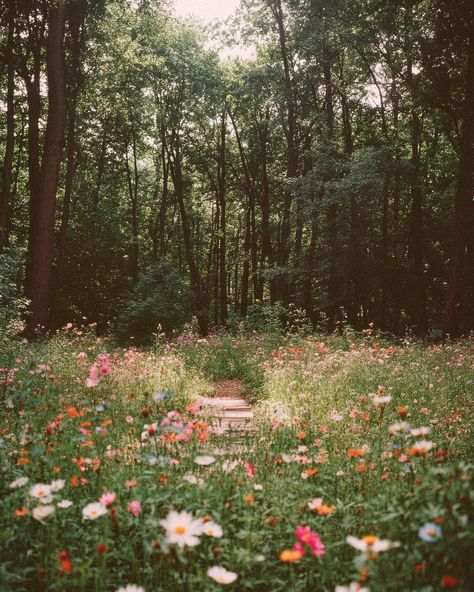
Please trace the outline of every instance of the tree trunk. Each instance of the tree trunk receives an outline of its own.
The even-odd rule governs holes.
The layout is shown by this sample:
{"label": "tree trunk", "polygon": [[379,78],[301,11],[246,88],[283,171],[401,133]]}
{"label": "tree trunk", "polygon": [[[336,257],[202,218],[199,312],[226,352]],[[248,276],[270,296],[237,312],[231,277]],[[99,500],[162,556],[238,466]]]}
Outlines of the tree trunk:
{"label": "tree trunk", "polygon": [[37,207],[33,209],[36,216],[30,219],[31,233],[31,283],[31,316],[29,320],[30,331],[38,328],[47,329],[49,321],[51,290],[51,273],[54,239],[54,223],[56,207],[56,195],[58,186],[66,119],[65,57],[64,50],[65,17],[66,7],[63,2],[51,9],[49,20],[47,52],[48,104],[48,111],[41,171],[41,181],[39,189]]}
{"label": "tree trunk", "polygon": [[[457,186],[455,201],[454,230],[452,242],[447,291],[444,315],[443,329],[445,334],[458,335],[463,329],[467,332],[474,328],[474,321],[467,310],[463,310],[463,301],[468,302],[466,295],[469,279],[466,270],[466,255],[469,243],[469,236],[471,232],[471,247],[472,249],[473,213],[472,195],[473,191],[474,129],[474,35],[469,41],[468,59],[465,80],[465,87],[464,104]],[[472,292],[469,298],[473,298]],[[472,288],[472,277],[470,281]]]}
{"label": "tree trunk", "polygon": [[226,109],[224,108],[221,118],[219,161],[218,192],[218,201],[220,213],[219,242],[219,274],[220,318],[222,326],[226,324],[228,316],[226,269]]}
{"label": "tree trunk", "polygon": [[9,244],[9,215],[11,204],[11,192],[13,161],[15,138],[14,101],[14,85],[15,65],[13,48],[14,36],[14,26],[15,6],[14,1],[7,5],[8,21],[8,28],[7,41],[5,49],[5,63],[7,66],[7,97],[6,134],[5,151],[3,161],[3,166],[2,181],[0,189],[0,251]]}

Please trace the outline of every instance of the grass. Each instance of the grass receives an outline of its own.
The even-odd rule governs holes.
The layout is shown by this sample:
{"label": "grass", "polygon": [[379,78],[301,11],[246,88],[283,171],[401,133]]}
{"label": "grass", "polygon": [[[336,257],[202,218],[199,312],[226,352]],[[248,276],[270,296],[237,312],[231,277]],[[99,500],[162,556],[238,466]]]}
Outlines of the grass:
{"label": "grass", "polygon": [[[374,338],[242,336],[214,336],[204,341],[190,337],[147,351],[118,349],[112,342],[76,328],[37,344],[11,344],[0,351],[1,378],[0,461],[1,470],[0,591],[113,591],[132,583],[143,587],[146,592],[181,590],[217,590],[223,587],[206,574],[214,564],[238,574],[235,582],[226,586],[230,591],[333,591],[352,582],[377,591],[468,591],[474,581],[469,562],[474,538],[472,526],[472,410],[474,341],[467,340],[430,346],[415,342],[389,343]],[[248,440],[215,436],[192,404],[199,395],[209,393],[214,382],[228,378],[241,380],[254,406],[257,430]],[[175,509],[221,525],[222,537],[199,535],[197,546],[176,546],[161,523]],[[316,532],[325,546],[324,555],[311,557],[311,547],[302,540],[304,556],[286,553],[298,540],[294,530],[303,525]],[[361,539],[366,534],[397,543],[378,553],[360,551],[346,541],[348,535]],[[113,492],[117,497],[96,520],[83,519],[83,509],[106,492]],[[50,501],[43,505],[31,489],[34,484],[57,482]],[[38,508],[52,507],[50,515],[38,521]],[[131,501],[140,502],[137,516],[131,510]],[[27,484],[11,486],[26,476]],[[196,464],[203,455],[210,464]],[[61,500],[73,502],[63,509]]]}

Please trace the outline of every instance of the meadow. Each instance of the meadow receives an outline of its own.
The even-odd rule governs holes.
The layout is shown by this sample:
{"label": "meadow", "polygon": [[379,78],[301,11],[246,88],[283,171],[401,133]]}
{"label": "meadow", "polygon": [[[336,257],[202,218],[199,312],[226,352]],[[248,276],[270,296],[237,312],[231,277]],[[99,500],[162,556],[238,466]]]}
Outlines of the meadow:
{"label": "meadow", "polygon": [[[472,524],[472,396],[474,389],[474,340],[468,339],[433,345],[408,339],[395,341],[371,333],[322,336],[212,335],[205,339],[189,333],[146,349],[118,347],[111,339],[95,337],[94,327],[76,328],[68,326],[48,341],[4,343],[0,353],[0,498],[0,591],[35,591],[156,592],[227,589],[232,591],[353,592],[470,590],[474,580],[471,564],[474,539]],[[215,434],[207,416],[196,402],[200,395],[212,396],[215,383],[227,377],[241,381],[255,415],[252,433],[234,435]]]}

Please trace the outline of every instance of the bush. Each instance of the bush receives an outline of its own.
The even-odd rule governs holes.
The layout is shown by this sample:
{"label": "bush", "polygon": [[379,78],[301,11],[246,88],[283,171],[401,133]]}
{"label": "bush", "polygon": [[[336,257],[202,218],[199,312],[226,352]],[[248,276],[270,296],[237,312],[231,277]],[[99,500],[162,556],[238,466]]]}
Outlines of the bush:
{"label": "bush", "polygon": [[190,303],[190,290],[184,278],[166,261],[162,261],[141,275],[132,293],[125,297],[120,308],[117,324],[117,336],[123,341],[132,338],[136,344],[151,343],[155,334],[163,332],[168,335],[182,328],[185,322],[190,320],[191,316]]}

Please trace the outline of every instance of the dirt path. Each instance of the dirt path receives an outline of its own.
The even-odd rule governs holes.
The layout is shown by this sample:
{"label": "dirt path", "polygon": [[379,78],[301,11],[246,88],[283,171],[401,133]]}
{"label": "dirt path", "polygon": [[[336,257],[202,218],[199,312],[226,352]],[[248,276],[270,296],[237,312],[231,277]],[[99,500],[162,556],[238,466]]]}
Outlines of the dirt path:
{"label": "dirt path", "polygon": [[244,387],[243,383],[237,380],[223,380],[216,384],[215,396],[211,397],[201,397],[197,400],[204,405],[204,410],[209,412],[211,419],[211,425],[216,433],[227,434],[231,432],[237,433],[248,432],[252,431],[253,417],[253,410],[243,397],[242,394]]}

